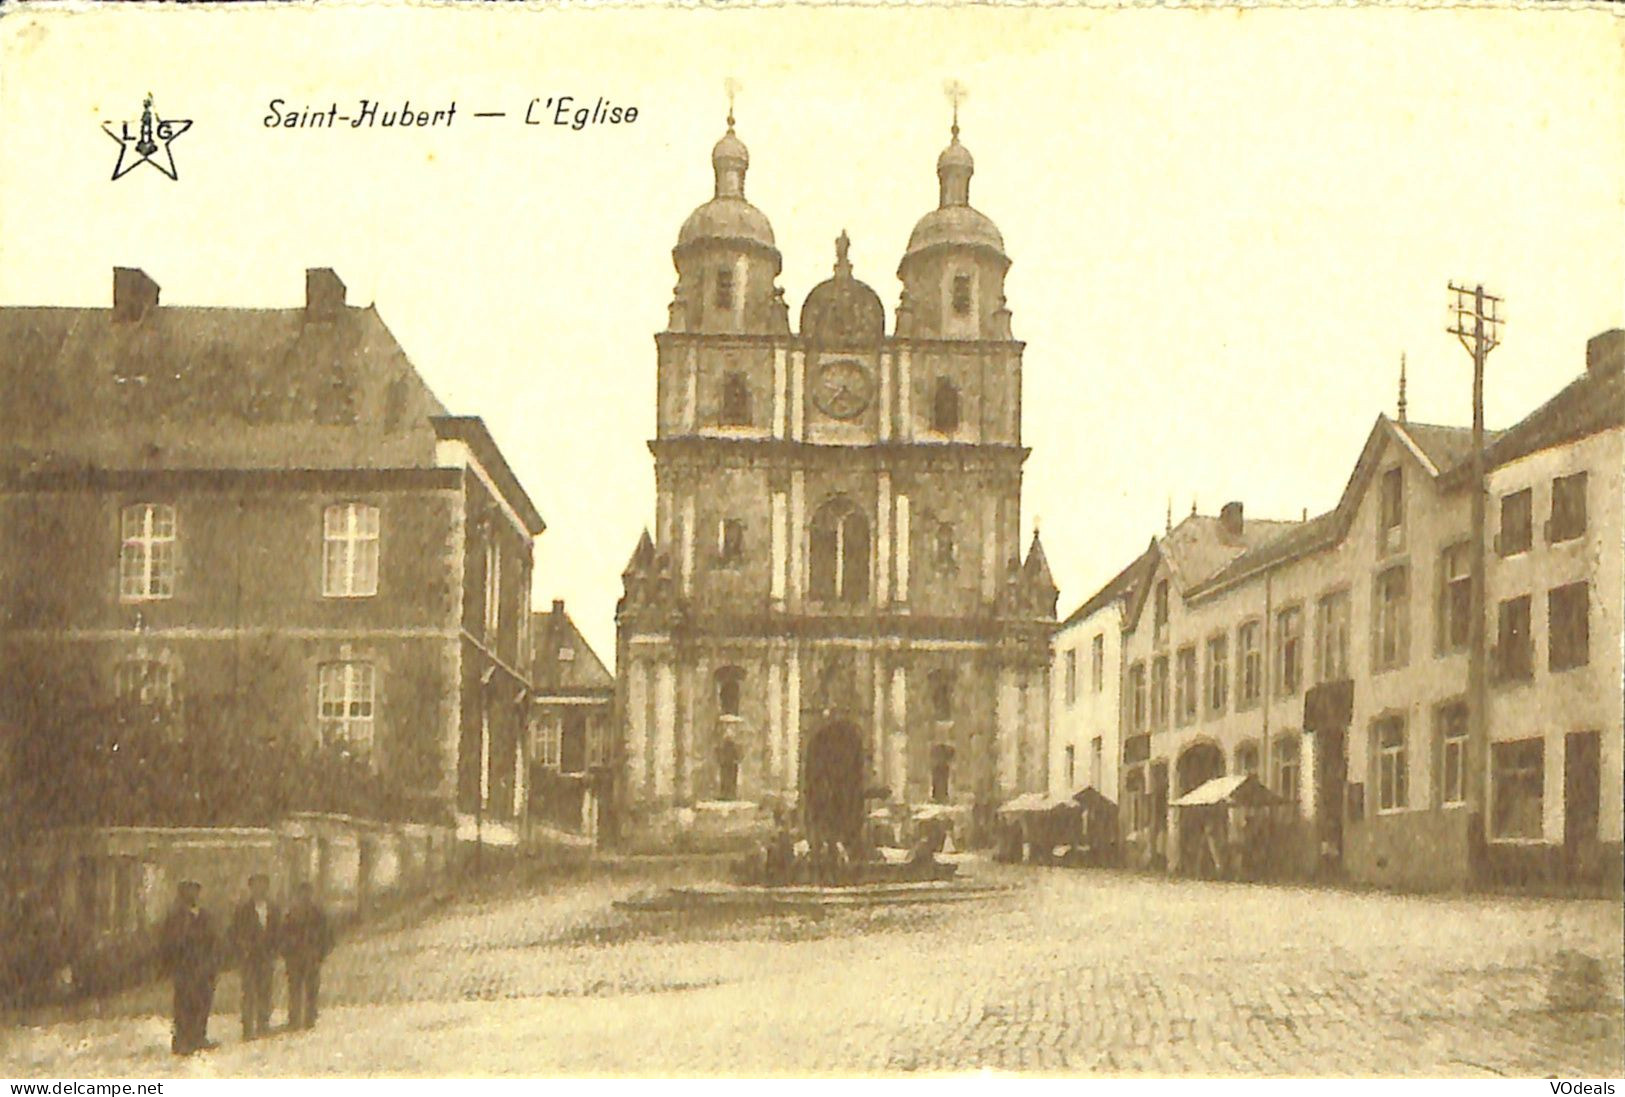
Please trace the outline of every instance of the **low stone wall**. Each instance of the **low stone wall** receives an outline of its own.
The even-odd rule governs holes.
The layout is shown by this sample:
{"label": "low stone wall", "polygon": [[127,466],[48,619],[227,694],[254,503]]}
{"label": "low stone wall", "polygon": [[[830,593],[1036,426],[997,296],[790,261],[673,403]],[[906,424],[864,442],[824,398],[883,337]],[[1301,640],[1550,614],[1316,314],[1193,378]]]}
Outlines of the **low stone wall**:
{"label": "low stone wall", "polygon": [[[384,824],[341,816],[301,814],[268,828],[158,828],[132,827],[65,829],[38,836],[21,854],[14,888],[29,925],[24,937],[49,951],[59,984],[68,969],[73,992],[94,992],[149,972],[159,930],[180,882],[189,879],[202,885],[204,905],[223,931],[234,905],[245,895],[247,877],[261,872],[270,878],[272,898],[286,904],[298,884],[310,881],[331,917],[341,922],[363,916],[374,906],[429,889],[456,870],[457,846],[452,828],[419,824]],[[14,970],[18,961],[0,954],[0,968]]]}

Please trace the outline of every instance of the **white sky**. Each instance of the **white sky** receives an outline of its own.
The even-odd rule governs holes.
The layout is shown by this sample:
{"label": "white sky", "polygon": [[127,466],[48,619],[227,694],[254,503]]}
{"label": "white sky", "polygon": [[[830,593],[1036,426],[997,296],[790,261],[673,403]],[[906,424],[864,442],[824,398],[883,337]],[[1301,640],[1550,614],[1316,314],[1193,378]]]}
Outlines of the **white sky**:
{"label": "white sky", "polygon": [[[619,572],[653,509],[654,332],[664,327],[677,227],[712,191],[708,150],[723,130],[725,77],[739,80],[738,129],[753,154],[746,195],[773,220],[791,312],[831,268],[833,237],[848,229],[857,273],[895,306],[897,261],[914,221],[936,203],[935,157],[947,138],[946,80],[964,82],[963,139],[978,161],[971,200],[999,224],[1014,262],[1007,288],[1017,336],[1027,341],[1025,524],[1039,520],[1067,613],[1160,531],[1169,496],[1177,514],[1241,498],[1251,516],[1290,517],[1335,503],[1375,414],[1393,410],[1398,356],[1408,350],[1412,419],[1466,423],[1469,360],[1445,330],[1446,281],[1475,278],[1508,299],[1506,340],[1490,359],[1488,422],[1512,422],[1582,370],[1585,338],[1625,321],[1625,24],[1606,11],[1324,10],[413,10],[367,9],[37,11],[0,20],[0,303],[107,305],[113,265],[143,266],[173,303],[287,307],[301,301],[306,266],[336,267],[357,305],[374,301],[420,370],[453,412],[483,415],[550,525],[537,550],[536,605],[562,596],[600,654],[611,660]],[[260,122],[273,96],[318,107],[368,97],[460,111],[450,131],[267,131]],[[174,146],[179,183],[145,168],[109,181],[117,150],[99,123],[136,117],[149,89],[162,115],[195,120]],[[520,124],[530,97],[561,94],[639,107],[636,125],[575,132]],[[508,110],[505,121],[475,121],[474,110]]]}

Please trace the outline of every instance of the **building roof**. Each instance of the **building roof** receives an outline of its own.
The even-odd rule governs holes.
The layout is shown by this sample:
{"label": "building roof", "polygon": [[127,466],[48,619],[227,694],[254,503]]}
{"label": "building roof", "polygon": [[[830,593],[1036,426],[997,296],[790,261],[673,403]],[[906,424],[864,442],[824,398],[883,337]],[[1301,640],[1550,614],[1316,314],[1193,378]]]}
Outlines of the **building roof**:
{"label": "building roof", "polygon": [[555,601],[551,610],[533,613],[533,641],[532,680],[535,697],[544,700],[551,696],[587,693],[601,693],[607,696],[613,690],[614,678],[593,650],[566,611],[562,601]]}
{"label": "building roof", "polygon": [[[1395,421],[1379,414],[1336,507],[1240,555],[1190,593],[1200,595],[1217,591],[1276,565],[1336,544],[1346,535],[1386,442],[1391,439],[1411,452],[1443,491],[1460,490],[1470,482],[1471,428]],[[1597,344],[1616,338],[1612,332],[1591,340],[1587,371],[1509,429],[1485,431],[1485,467],[1491,470],[1539,451],[1625,425],[1625,373],[1620,370],[1616,354],[1605,359]]]}
{"label": "building roof", "polygon": [[[1486,447],[1486,468],[1495,469],[1535,453],[1625,425],[1625,374],[1616,369],[1589,371],[1568,384],[1550,399],[1512,427],[1494,434]],[[1460,466],[1446,479],[1444,486],[1454,489],[1467,481],[1467,470]]]}
{"label": "building roof", "polygon": [[0,307],[0,466],[26,472],[96,467],[433,467],[436,435],[428,419],[446,413],[374,309],[340,305],[316,319],[305,308],[275,309],[152,307],[137,319],[115,319],[115,310],[95,308]]}
{"label": "building roof", "polygon": [[113,308],[0,306],[0,469],[16,475],[115,469],[363,469],[438,468],[437,441],[454,437],[467,443],[515,509],[539,533],[542,521],[479,418],[449,416],[375,309],[345,305],[343,283],[330,270],[307,271],[307,305],[274,309],[158,306],[158,285],[139,270],[116,270]]}

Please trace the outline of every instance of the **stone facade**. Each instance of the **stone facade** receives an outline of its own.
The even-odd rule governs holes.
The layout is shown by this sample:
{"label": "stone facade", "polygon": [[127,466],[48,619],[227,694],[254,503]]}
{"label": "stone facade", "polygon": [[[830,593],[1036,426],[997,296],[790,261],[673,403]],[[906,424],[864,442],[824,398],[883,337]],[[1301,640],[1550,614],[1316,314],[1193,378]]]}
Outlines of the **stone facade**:
{"label": "stone facade", "polygon": [[832,277],[808,294],[796,333],[775,278],[781,264],[767,219],[743,199],[748,155],[731,126],[713,153],[717,194],[685,223],[673,256],[679,276],[668,329],[657,337],[656,521],[628,565],[619,613],[616,704],[622,794],[633,830],[699,826],[707,813],[749,818],[742,804],[824,804],[850,830],[867,802],[947,802],[985,816],[1007,794],[1043,788],[1047,770],[1048,644],[1056,593],[1036,537],[1023,560],[1021,538],[1020,343],[1011,336],[1002,283],[1009,262],[993,222],[969,206],[970,157],[956,137],[939,161],[940,205],[919,223],[898,271],[905,288],[891,335],[877,294],[854,276],[842,234]]}

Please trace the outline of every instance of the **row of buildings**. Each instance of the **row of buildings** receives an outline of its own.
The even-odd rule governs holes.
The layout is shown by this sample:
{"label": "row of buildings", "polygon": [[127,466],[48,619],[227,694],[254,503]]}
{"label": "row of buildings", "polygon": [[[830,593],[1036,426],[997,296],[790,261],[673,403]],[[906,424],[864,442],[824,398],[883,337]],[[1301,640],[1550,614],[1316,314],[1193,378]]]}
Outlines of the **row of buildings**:
{"label": "row of buildings", "polygon": [[518,843],[544,827],[591,835],[605,783],[611,679],[562,608],[531,612],[533,544],[546,526],[481,419],[447,413],[373,308],[352,307],[334,271],[307,271],[305,305],[287,310],[161,306],[158,285],[139,269],[115,269],[111,308],[0,308],[0,759],[9,804],[0,854],[9,899],[22,893],[95,941],[144,930],[162,910],[178,873],[200,878],[222,899],[252,866],[286,883],[314,878],[342,904],[457,859],[458,835],[480,846]]}
{"label": "row of buildings", "polygon": [[1195,852],[1172,802],[1216,776],[1253,774],[1293,805],[1299,862],[1354,881],[1405,886],[1445,886],[1498,880],[1619,878],[1621,865],[1622,745],[1623,472],[1625,461],[1625,331],[1612,330],[1588,341],[1583,373],[1517,424],[1485,435],[1484,643],[1487,674],[1481,731],[1469,721],[1473,464],[1471,430],[1408,421],[1402,384],[1397,418],[1378,416],[1335,508],[1300,521],[1263,521],[1246,516],[1240,502],[1169,525],[1140,555],[1061,623],[1055,636],[1051,788],[1092,785],[1117,799],[1128,857],[1143,863],[1189,868]]}

